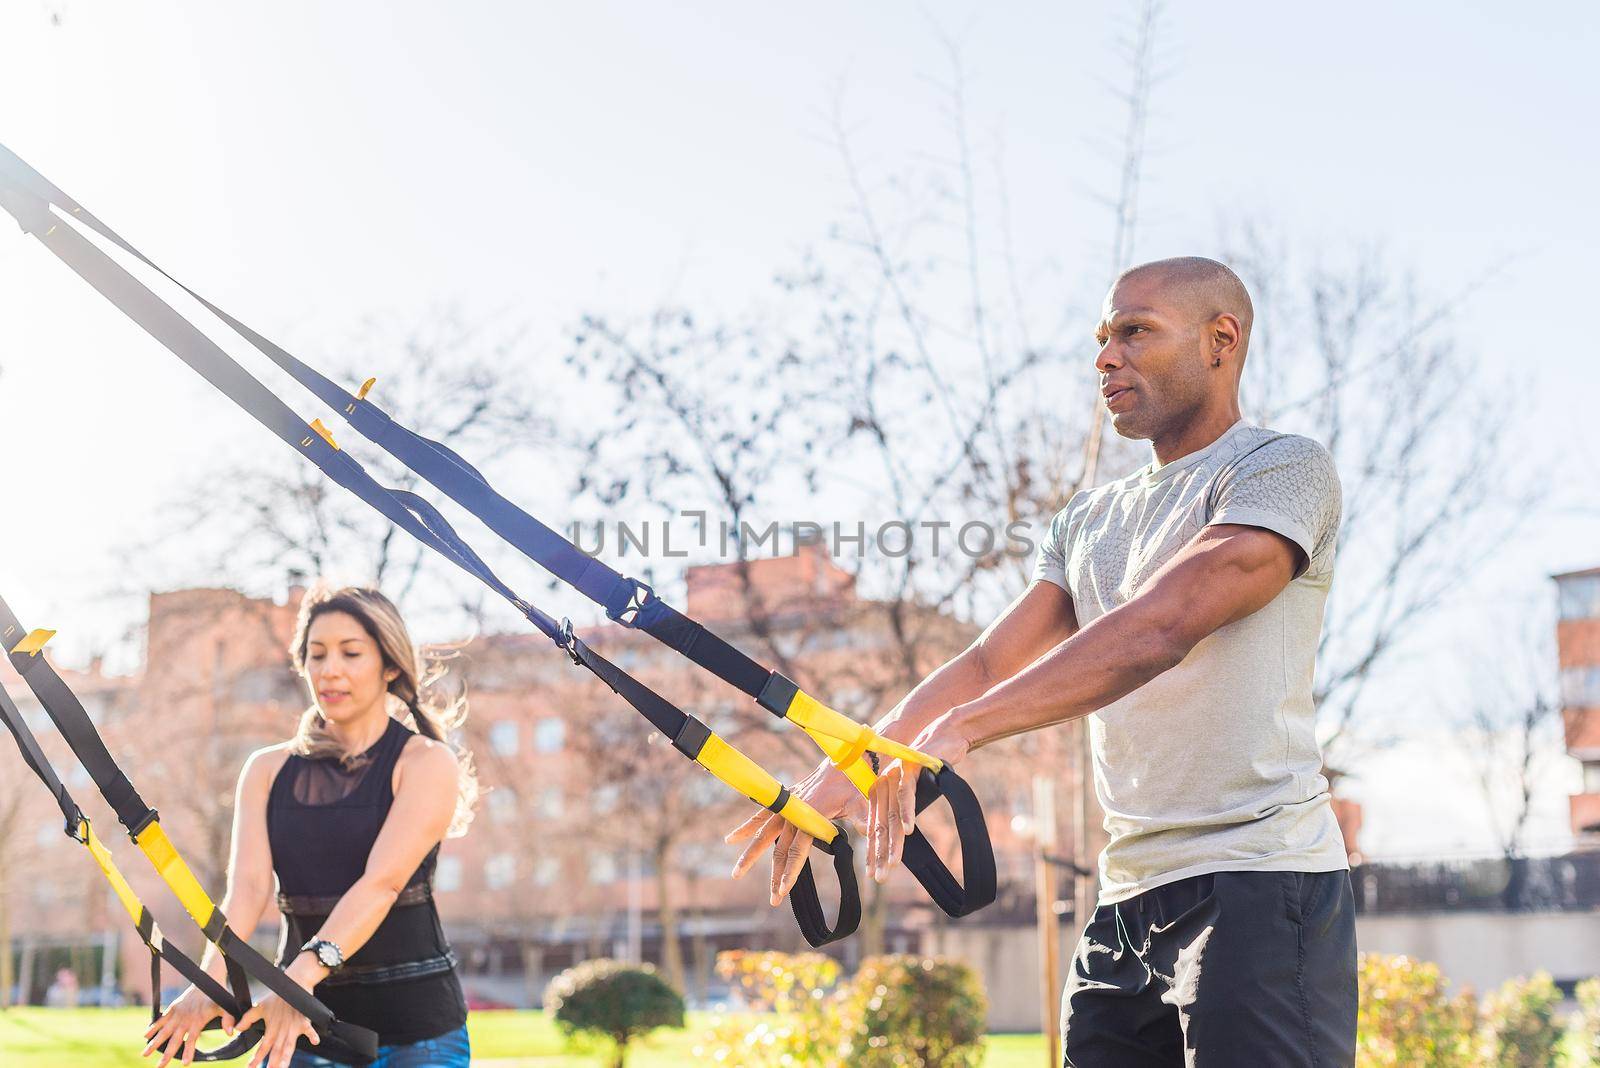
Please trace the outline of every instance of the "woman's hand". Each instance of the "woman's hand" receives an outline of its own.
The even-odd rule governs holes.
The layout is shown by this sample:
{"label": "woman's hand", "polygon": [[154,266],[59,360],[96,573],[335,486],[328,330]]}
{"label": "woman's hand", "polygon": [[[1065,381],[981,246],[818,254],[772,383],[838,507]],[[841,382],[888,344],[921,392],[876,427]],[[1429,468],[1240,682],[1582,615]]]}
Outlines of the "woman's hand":
{"label": "woman's hand", "polygon": [[[297,1040],[304,1035],[315,1046],[320,1040],[309,1020],[275,995],[270,995],[246,1013],[238,1023],[241,1031],[260,1021],[265,1027],[263,1037],[254,1049],[247,1068],[288,1068],[295,1052]],[[328,972],[307,953],[303,951],[286,970],[289,977],[309,992]]]}
{"label": "woman's hand", "polygon": [[[881,883],[888,877],[889,870],[900,861],[904,842],[914,829],[916,814],[915,792],[921,766],[896,759],[885,766],[868,794],[866,869],[868,876]],[[911,743],[911,748],[952,766],[965,758],[970,748],[970,742],[958,726],[955,712],[950,712],[933,721]]]}
{"label": "woman's hand", "polygon": [[164,1068],[182,1050],[181,1064],[188,1065],[192,1063],[201,1034],[208,1023],[220,1016],[224,1032],[233,1035],[235,1021],[207,996],[191,985],[170,1005],[165,1013],[148,1028],[145,1034],[148,1042],[141,1056],[147,1057],[158,1049],[163,1055],[157,1068]]}
{"label": "woman's hand", "polygon": [[[776,907],[792,887],[808,857],[814,839],[777,814],[762,809],[728,834],[724,840],[729,843],[750,842],[735,863],[732,875],[736,880],[746,874],[769,844],[774,847],[769,903]],[[861,833],[866,827],[867,808],[865,799],[847,777],[825,760],[804,780],[792,789],[793,796],[805,801],[830,821],[844,817]]]}

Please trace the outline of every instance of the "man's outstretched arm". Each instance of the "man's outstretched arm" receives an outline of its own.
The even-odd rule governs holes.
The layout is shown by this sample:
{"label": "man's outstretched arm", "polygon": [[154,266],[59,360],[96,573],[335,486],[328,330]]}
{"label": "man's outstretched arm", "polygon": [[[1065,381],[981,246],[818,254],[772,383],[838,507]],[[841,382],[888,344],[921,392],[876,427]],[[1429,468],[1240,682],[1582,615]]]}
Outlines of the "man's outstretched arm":
{"label": "man's outstretched arm", "polygon": [[[1218,524],[1204,529],[1130,600],[1081,629],[1020,671],[976,698],[937,716],[912,743],[913,747],[953,764],[963,760],[969,751],[996,740],[1086,715],[1123,697],[1180,662],[1207,635],[1264,607],[1289,584],[1302,562],[1301,552],[1289,539],[1257,527]],[[915,771],[894,763],[884,770],[869,799],[868,871],[880,880],[899,858],[901,845],[914,820]]]}
{"label": "man's outstretched arm", "polygon": [[[1063,588],[1048,581],[1037,581],[1019,596],[972,645],[921,682],[875,728],[896,741],[907,742],[952,707],[973,701],[1069,637],[1077,627],[1071,599]],[[769,900],[775,905],[788,892],[810,852],[811,839],[780,817],[762,809],[728,834],[727,841],[746,843],[734,867],[733,878],[741,878],[770,846],[775,848]],[[848,817],[858,828],[866,826],[866,802],[847,778],[824,760],[808,778],[794,787],[794,795],[812,804],[829,819]]]}
{"label": "man's outstretched arm", "polygon": [[874,726],[881,735],[908,743],[930,723],[954,707],[971,702],[1017,674],[1070,637],[1078,628],[1071,598],[1063,588],[1049,581],[1036,581],[1017,597],[972,644],[913,688],[901,702]]}

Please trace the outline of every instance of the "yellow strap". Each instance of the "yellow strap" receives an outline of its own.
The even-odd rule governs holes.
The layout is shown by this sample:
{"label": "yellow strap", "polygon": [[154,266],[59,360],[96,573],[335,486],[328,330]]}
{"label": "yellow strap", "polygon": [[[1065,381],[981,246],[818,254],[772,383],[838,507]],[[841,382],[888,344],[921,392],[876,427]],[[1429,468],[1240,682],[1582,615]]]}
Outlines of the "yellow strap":
{"label": "yellow strap", "polygon": [[95,834],[88,819],[83,819],[80,825],[80,839],[94,858],[117,897],[136,925],[140,922],[144,907],[116,865],[109,851]]}
{"label": "yellow strap", "polygon": [[209,925],[217,908],[167,837],[159,822],[153,822],[136,837],[135,841],[196,923],[203,929]]}
{"label": "yellow strap", "polygon": [[[772,805],[780,795],[782,784],[748,757],[722,740],[719,736],[711,734],[695,760],[721,781],[763,807]],[[806,802],[792,796],[778,814],[813,837],[830,843],[838,833],[837,828]]]}
{"label": "yellow strap", "polygon": [[863,729],[858,735],[856,739],[847,746],[837,758],[831,758],[836,767],[844,768],[862,762],[872,740],[872,731]]}
{"label": "yellow strap", "polygon": [[[319,418],[311,421],[310,428],[336,450],[340,448],[330,431]],[[309,436],[301,441],[302,446],[309,446],[312,440]]]}
{"label": "yellow strap", "polygon": [[851,781],[862,795],[867,795],[877,778],[876,774],[865,760],[858,760],[853,763],[846,765],[836,765]]}
{"label": "yellow strap", "polygon": [[[811,697],[803,691],[797,691],[785,713],[785,717],[803,728],[822,746],[821,736],[841,741],[852,747],[859,743],[863,752],[869,750],[937,771],[941,770],[943,764],[939,760],[884,737]],[[825,753],[829,747],[823,746]]]}
{"label": "yellow strap", "polygon": [[376,377],[369,377],[362,385],[356,395],[356,400],[346,405],[345,410],[346,414],[351,414],[355,412],[357,406],[356,402],[365,398],[367,394],[374,385],[376,381]]}
{"label": "yellow strap", "polygon": [[14,654],[37,655],[57,632],[50,629],[39,628],[30,632],[15,646],[10,650]]}

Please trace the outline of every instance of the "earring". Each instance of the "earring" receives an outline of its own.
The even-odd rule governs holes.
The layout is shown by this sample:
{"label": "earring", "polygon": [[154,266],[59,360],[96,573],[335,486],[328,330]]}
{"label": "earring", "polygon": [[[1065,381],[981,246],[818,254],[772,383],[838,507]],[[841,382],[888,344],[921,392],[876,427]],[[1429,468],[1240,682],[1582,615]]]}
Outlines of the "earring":
{"label": "earring", "polygon": [[1222,362],[1219,356],[1213,360],[1213,368],[1220,368]]}

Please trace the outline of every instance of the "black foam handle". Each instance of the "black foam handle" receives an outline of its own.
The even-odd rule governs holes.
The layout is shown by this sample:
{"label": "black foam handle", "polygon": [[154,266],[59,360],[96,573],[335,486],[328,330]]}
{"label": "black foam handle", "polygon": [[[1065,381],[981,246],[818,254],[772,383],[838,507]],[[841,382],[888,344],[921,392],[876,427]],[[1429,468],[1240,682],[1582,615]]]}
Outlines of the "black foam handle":
{"label": "black foam handle", "polygon": [[[229,1061],[244,1056],[258,1044],[264,1035],[264,1024],[258,1023],[248,1029],[237,1033],[228,1043],[214,1050],[197,1050],[193,1061],[209,1063]],[[203,1030],[207,1031],[221,1029],[220,1018],[209,1022]]]}
{"label": "black foam handle", "polygon": [[834,925],[828,925],[812,871],[811,858],[807,859],[789,893],[791,908],[803,935],[810,946],[816,948],[845,938],[857,930],[861,917],[861,902],[852,852],[844,826],[836,824],[838,831],[832,842],[814,841],[816,848],[831,855],[840,890],[840,901]]}
{"label": "black foam handle", "polygon": [[914,830],[904,843],[902,860],[939,908],[952,918],[963,917],[991,904],[997,896],[997,876],[994,854],[984,814],[972,789],[948,764],[936,773],[924,768],[919,776],[916,793],[916,809],[920,813],[942,797],[950,804],[959,841],[965,884],[957,880],[920,830]]}
{"label": "black foam handle", "polygon": [[[320,1034],[321,1044],[313,1045],[302,1038],[298,1044],[298,1048],[341,1063],[356,1066],[367,1065],[376,1059],[378,1051],[378,1035],[371,1030],[334,1019]],[[258,1022],[221,1047],[208,1051],[198,1051],[193,1059],[197,1062],[215,1063],[233,1060],[243,1056],[256,1046],[264,1035],[264,1024]],[[208,1023],[203,1030],[219,1030],[222,1022],[217,1018]]]}

